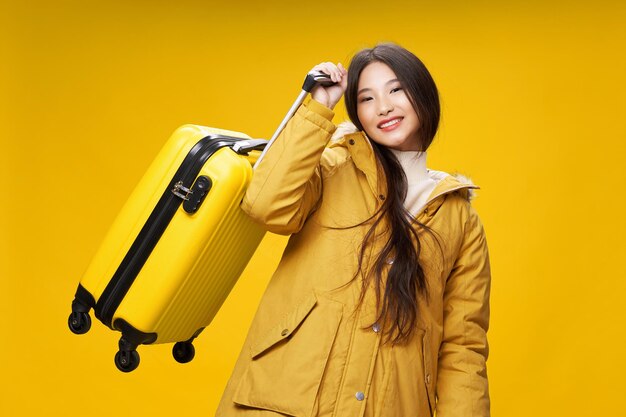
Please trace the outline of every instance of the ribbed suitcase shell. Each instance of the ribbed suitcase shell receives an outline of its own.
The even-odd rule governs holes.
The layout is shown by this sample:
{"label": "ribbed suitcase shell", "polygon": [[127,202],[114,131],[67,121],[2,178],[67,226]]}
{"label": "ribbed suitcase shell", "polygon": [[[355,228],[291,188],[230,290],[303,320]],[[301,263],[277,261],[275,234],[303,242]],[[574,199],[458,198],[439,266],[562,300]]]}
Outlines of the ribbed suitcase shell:
{"label": "ribbed suitcase shell", "polygon": [[[264,231],[242,212],[239,205],[251,177],[254,158],[240,155],[227,146],[216,151],[202,167],[198,176],[204,175],[211,179],[213,185],[196,214],[188,213],[180,206],[115,311],[112,322],[114,328],[118,319],[122,319],[143,333],[157,333],[156,344],[189,340],[201,329],[209,324],[224,301],[263,237]],[[250,138],[240,133],[186,124],[175,131],[151,165],[117,217],[80,282],[97,302],[121,263],[181,164],[191,149],[204,137],[215,134],[245,138]]]}

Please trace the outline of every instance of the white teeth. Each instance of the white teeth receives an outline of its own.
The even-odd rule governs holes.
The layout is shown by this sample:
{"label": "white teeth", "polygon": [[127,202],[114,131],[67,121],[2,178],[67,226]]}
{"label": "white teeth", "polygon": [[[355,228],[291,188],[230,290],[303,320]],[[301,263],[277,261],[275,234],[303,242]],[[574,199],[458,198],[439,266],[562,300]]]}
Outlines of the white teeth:
{"label": "white teeth", "polygon": [[394,119],[390,121],[380,125],[380,128],[385,128],[396,124],[400,122],[400,119]]}

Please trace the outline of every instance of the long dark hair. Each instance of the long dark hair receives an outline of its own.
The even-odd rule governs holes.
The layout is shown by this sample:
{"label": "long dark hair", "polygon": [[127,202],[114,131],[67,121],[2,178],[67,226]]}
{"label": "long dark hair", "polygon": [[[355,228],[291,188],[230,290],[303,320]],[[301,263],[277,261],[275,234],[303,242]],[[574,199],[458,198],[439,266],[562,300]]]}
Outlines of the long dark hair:
{"label": "long dark hair", "polygon": [[[418,230],[431,231],[426,226],[418,222],[404,207],[407,190],[407,180],[401,165],[393,153],[386,147],[370,141],[377,159],[386,179],[387,194],[368,231],[361,246],[356,277],[362,274],[364,279],[360,300],[361,304],[373,279],[375,288],[378,314],[377,322],[384,324],[385,340],[394,343],[406,342],[412,335],[418,320],[418,295],[428,302],[428,285],[424,271],[419,261],[421,245]],[[429,72],[421,61],[409,51],[397,45],[385,43],[359,52],[351,59],[348,71],[348,83],[345,95],[345,103],[349,117],[359,130],[364,130],[357,116],[357,94],[359,77],[364,68],[372,62],[382,62],[393,70],[417,114],[420,125],[418,133],[419,149],[424,152],[431,144],[438,127],[440,116],[440,108],[438,90]],[[374,255],[374,261],[367,271],[363,271],[365,257],[374,246],[375,241],[382,237],[381,230],[387,240],[381,251]]]}

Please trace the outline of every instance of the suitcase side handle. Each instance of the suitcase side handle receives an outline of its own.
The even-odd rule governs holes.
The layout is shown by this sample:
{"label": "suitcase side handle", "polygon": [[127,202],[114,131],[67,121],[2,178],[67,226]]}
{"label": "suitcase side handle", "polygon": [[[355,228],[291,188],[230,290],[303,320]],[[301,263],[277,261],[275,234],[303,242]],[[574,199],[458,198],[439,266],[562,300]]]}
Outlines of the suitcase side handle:
{"label": "suitcase side handle", "polygon": [[239,141],[232,145],[232,150],[241,155],[248,155],[249,152],[253,150],[262,150],[266,147],[269,142],[268,140],[260,139],[256,139],[252,140],[243,140]]}

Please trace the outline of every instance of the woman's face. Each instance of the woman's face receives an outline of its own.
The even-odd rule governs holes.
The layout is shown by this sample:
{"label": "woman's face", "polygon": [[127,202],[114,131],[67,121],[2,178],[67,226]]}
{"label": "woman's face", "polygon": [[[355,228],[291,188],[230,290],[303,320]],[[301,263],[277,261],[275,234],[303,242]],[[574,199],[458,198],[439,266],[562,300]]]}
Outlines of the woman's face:
{"label": "woman's face", "polygon": [[420,121],[408,97],[392,69],[382,62],[373,62],[365,67],[361,73],[358,83],[357,96],[357,114],[360,122],[369,138],[379,144],[394,149],[404,151],[414,151],[419,150],[418,132],[420,127]]}

